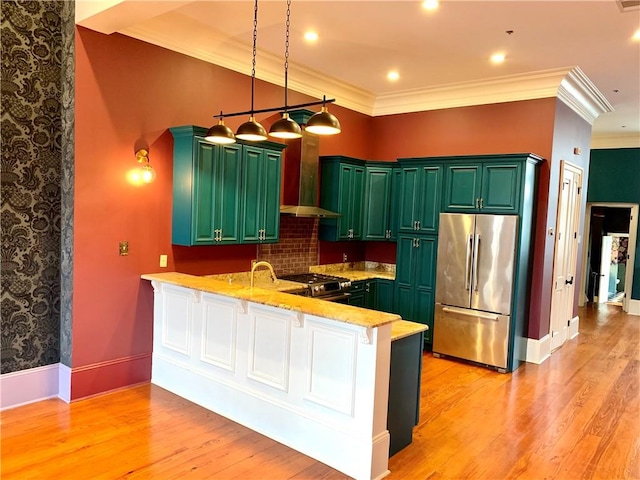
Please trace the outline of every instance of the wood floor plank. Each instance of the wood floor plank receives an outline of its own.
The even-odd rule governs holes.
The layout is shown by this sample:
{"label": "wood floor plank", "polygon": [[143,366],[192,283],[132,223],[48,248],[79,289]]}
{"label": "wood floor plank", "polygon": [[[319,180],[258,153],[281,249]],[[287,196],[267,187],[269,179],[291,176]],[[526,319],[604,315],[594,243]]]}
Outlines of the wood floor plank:
{"label": "wood floor plank", "polygon": [[[569,341],[541,365],[526,364],[510,375],[453,360],[435,358],[429,353],[424,353],[419,423],[414,430],[414,442],[389,460],[390,480],[503,480],[565,480],[575,478],[597,480],[640,480],[640,318],[623,314],[619,307],[591,305],[580,309],[580,335]],[[70,404],[54,399],[1,412],[1,452],[0,473],[3,480],[53,479],[90,480],[192,479],[347,480],[346,475],[156,386],[142,385]]]}

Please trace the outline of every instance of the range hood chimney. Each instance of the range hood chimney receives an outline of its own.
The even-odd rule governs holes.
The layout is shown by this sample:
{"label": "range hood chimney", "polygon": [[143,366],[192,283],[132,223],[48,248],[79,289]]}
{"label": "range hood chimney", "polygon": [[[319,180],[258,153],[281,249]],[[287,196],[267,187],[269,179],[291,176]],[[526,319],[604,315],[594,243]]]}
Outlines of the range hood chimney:
{"label": "range hood chimney", "polygon": [[[333,218],[340,217],[338,213],[318,207],[319,173],[319,136],[308,132],[302,129],[302,138],[288,141],[285,153],[283,184],[284,191],[283,200],[284,204],[280,208],[280,214],[300,217]],[[290,117],[294,118],[294,112],[291,112]]]}

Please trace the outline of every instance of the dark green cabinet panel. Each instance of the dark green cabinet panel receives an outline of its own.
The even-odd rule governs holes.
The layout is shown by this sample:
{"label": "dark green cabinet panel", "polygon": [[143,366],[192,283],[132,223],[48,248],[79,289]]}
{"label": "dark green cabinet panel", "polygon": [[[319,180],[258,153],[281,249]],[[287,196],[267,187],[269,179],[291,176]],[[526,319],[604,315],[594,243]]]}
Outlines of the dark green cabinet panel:
{"label": "dark green cabinet panel", "polygon": [[412,233],[437,234],[438,222],[440,210],[442,166],[438,165],[410,165],[412,166],[401,166],[397,198],[397,232]]}
{"label": "dark green cabinet panel", "polygon": [[321,207],[342,214],[337,218],[323,218],[320,223],[319,236],[321,240],[333,241],[346,240],[362,240],[364,187],[364,174],[365,170],[363,161],[344,157],[323,157],[322,161],[321,194]]}
{"label": "dark green cabinet panel", "polygon": [[174,148],[174,184],[172,230],[172,243],[179,245],[209,245],[239,242],[239,231],[240,201],[237,193],[240,187],[241,173],[240,161],[241,149],[236,145],[215,146],[207,142],[202,138],[193,136],[192,132],[179,131],[175,133]]}
{"label": "dark green cabinet panel", "polygon": [[482,168],[481,165],[450,165],[446,167],[444,196],[445,194],[444,210],[448,212],[467,212],[471,210],[475,210],[480,197],[481,179]]}
{"label": "dark green cabinet panel", "polygon": [[447,212],[473,213],[477,212],[486,213],[509,214],[518,213],[520,208],[519,201],[521,193],[522,177],[522,168],[521,163],[510,163],[486,161],[463,165],[457,164],[447,166],[445,175],[444,206],[443,210]]}
{"label": "dark green cabinet panel", "polygon": [[242,178],[242,196],[243,212],[241,218],[242,227],[241,234],[242,243],[273,243],[278,241],[279,235],[280,166],[281,154],[250,146],[245,146],[243,157],[244,168]]}
{"label": "dark green cabinet panel", "polygon": [[281,151],[286,145],[269,142],[247,145],[240,142],[229,145],[215,145],[205,140],[206,129],[194,125],[170,128],[174,141],[172,220],[172,243],[185,246],[248,243],[260,241],[277,241],[279,226],[280,171]]}
{"label": "dark green cabinet panel", "polygon": [[351,296],[349,297],[348,304],[351,305],[366,308],[365,287],[365,281],[353,281],[351,287]]}
{"label": "dark green cabinet panel", "polygon": [[484,164],[483,168],[482,181],[481,211],[484,213],[517,213],[520,207],[519,202],[521,190],[522,178],[522,164]]}
{"label": "dark green cabinet panel", "polygon": [[377,301],[376,308],[377,310],[392,313],[394,312],[394,304],[393,300],[394,290],[394,281],[386,279],[376,279],[377,291]]}
{"label": "dark green cabinet panel", "polygon": [[392,188],[392,176],[394,169],[390,166],[366,166],[365,173],[364,216],[364,227],[363,240],[390,240],[392,236],[392,230],[390,224],[390,208]]}
{"label": "dark green cabinet panel", "polygon": [[399,234],[397,244],[397,254],[396,275],[394,297],[395,310],[403,319],[428,325],[430,329],[425,332],[425,342],[431,343],[433,326],[436,260],[437,248],[437,237],[425,235],[413,235]]}

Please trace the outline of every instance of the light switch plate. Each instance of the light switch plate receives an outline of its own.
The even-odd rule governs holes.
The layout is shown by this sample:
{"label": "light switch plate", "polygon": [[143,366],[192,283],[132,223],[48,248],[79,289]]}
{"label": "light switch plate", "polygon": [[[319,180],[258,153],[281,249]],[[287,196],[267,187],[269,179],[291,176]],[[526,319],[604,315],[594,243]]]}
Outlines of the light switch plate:
{"label": "light switch plate", "polygon": [[128,241],[123,241],[119,242],[119,255],[122,256],[127,256],[129,253],[129,248]]}
{"label": "light switch plate", "polygon": [[165,268],[167,267],[167,262],[168,260],[167,255],[160,255],[160,259],[159,266]]}

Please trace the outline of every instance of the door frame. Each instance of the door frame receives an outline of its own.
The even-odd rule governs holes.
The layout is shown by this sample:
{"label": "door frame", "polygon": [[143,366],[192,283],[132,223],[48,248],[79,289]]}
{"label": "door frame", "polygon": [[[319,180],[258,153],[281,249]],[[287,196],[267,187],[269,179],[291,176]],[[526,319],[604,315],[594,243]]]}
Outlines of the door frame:
{"label": "door frame", "polygon": [[[605,202],[588,202],[586,205],[585,220],[585,227],[583,237],[583,242],[588,241],[591,233],[591,213],[592,207],[623,208],[629,208],[631,211],[631,218],[629,226],[629,247],[628,251],[631,252],[627,261],[627,266],[625,274],[625,296],[623,302],[623,311],[629,312],[629,306],[631,298],[635,258],[635,253],[637,238],[639,204],[629,203]],[[584,306],[588,300],[585,292],[586,286],[587,272],[588,248],[583,248],[582,269],[580,286],[579,305]]]}
{"label": "door frame", "polygon": [[[549,318],[549,326],[550,344],[552,352],[564,344],[568,340],[578,334],[578,318],[573,316],[573,303],[575,296],[576,278],[578,263],[578,252],[581,240],[577,235],[581,217],[581,211],[582,195],[587,195],[584,186],[585,178],[584,169],[566,160],[561,160],[558,188],[558,200],[556,213],[554,251],[552,275],[553,279],[551,287],[551,308]],[[575,233],[575,244],[564,252],[570,258],[563,258],[564,262],[571,262],[573,281],[573,295],[563,298],[564,302],[570,302],[571,308],[568,318],[562,320],[568,323],[559,331],[560,335],[553,337],[554,326],[558,320],[554,317],[554,306],[559,301],[555,282],[558,275],[559,261],[558,257],[559,253],[560,242],[566,242],[571,236],[571,230]],[[567,205],[563,205],[561,201],[565,175],[569,171],[580,177],[575,199],[579,202],[571,204],[575,197],[567,198]],[[562,220],[561,208],[568,208],[566,218],[568,222],[571,214],[570,225],[570,230],[564,233],[569,235],[562,239],[559,234],[561,230],[560,224]],[[567,307],[569,305],[561,305]]]}

